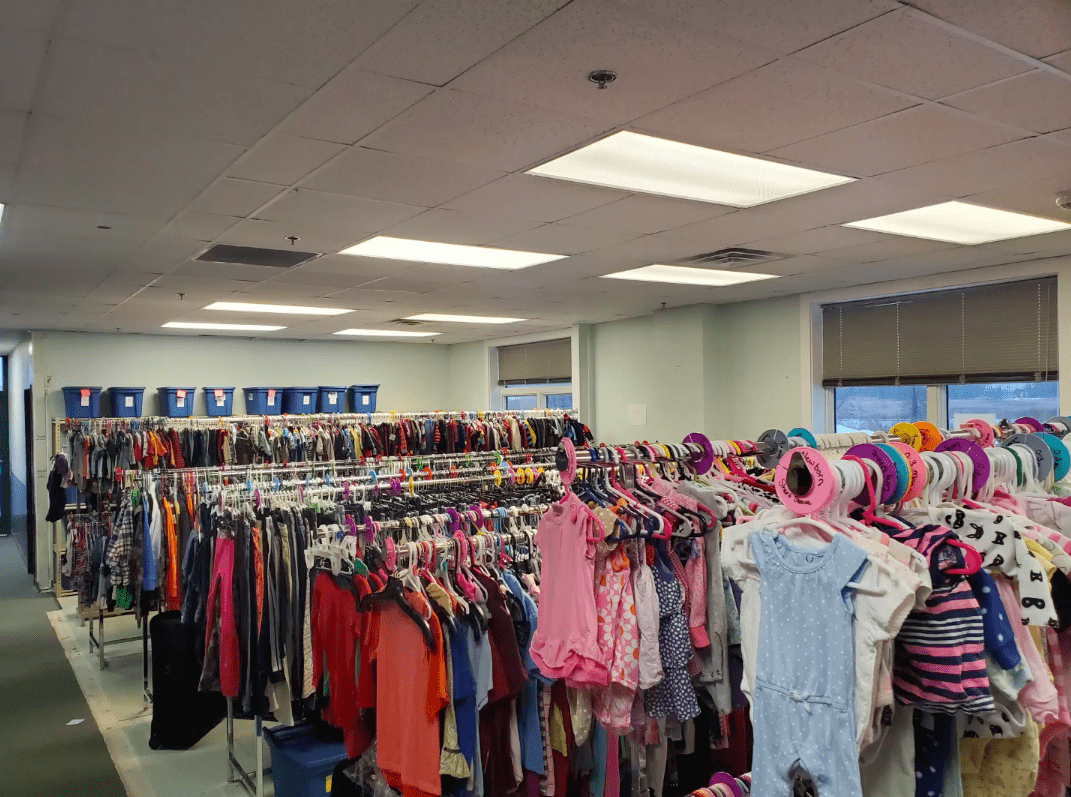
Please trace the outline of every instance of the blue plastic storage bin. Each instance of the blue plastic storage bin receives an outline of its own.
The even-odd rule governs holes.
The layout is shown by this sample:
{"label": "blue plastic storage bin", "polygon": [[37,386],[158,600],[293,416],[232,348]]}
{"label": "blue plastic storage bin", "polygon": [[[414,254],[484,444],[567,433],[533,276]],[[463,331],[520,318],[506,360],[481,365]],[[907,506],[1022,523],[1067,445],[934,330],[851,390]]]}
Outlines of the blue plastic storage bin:
{"label": "blue plastic storage bin", "polygon": [[190,417],[192,413],[195,389],[191,387],[160,387],[158,390],[162,397],[161,406],[167,417],[176,418]]}
{"label": "blue plastic storage bin", "polygon": [[370,413],[376,411],[376,399],[379,384],[364,384],[362,385],[350,385],[350,391],[352,408],[354,413]]}
{"label": "blue plastic storage bin", "polygon": [[339,413],[343,412],[345,404],[346,388],[343,386],[319,386],[319,412],[324,413]]}
{"label": "blue plastic storage bin", "polygon": [[248,387],[244,389],[245,405],[245,413],[249,415],[278,415],[282,413],[283,403],[283,388]]}
{"label": "blue plastic storage bin", "polygon": [[216,417],[231,416],[232,410],[234,387],[202,387],[205,395],[206,413],[208,417]]}
{"label": "blue plastic storage bin", "polygon": [[264,732],[269,748],[275,797],[320,797],[331,792],[330,778],[336,764],[347,757],[343,742],[321,740],[311,725],[267,727]]}
{"label": "blue plastic storage bin", "polygon": [[124,418],[140,418],[142,414],[144,387],[113,387],[109,389],[111,399],[113,417]]}
{"label": "blue plastic storage bin", "polygon": [[75,419],[100,418],[100,397],[101,387],[62,387],[65,406],[65,417]]}
{"label": "blue plastic storage bin", "polygon": [[316,413],[319,389],[315,387],[290,387],[284,389],[284,411],[288,414],[311,414]]}

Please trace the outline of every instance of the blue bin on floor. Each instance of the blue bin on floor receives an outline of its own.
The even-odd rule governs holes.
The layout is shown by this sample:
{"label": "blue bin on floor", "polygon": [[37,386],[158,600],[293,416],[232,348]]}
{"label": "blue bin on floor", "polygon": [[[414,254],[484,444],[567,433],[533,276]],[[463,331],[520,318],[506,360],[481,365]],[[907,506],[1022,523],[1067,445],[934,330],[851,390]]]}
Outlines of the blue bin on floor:
{"label": "blue bin on floor", "polygon": [[319,412],[324,413],[339,413],[343,412],[345,403],[346,389],[344,386],[319,386]]}
{"label": "blue bin on floor", "polygon": [[248,387],[244,389],[245,403],[245,414],[250,415],[281,415],[283,406],[283,388]]}
{"label": "blue bin on floor", "polygon": [[230,416],[232,413],[233,395],[234,387],[202,387],[205,395],[206,413],[209,417],[219,417]]}
{"label": "blue bin on floor", "polygon": [[176,418],[183,418],[192,416],[195,387],[161,387],[157,389],[162,397],[161,406],[167,417]]}
{"label": "blue bin on floor", "polygon": [[100,418],[100,399],[101,387],[62,387],[66,418],[79,419]]}
{"label": "blue bin on floor", "polygon": [[347,757],[344,743],[323,740],[312,726],[307,725],[268,727],[264,732],[269,748],[275,797],[320,797],[331,792],[329,780],[336,765]]}
{"label": "blue bin on floor", "polygon": [[113,417],[124,418],[140,418],[142,414],[144,387],[113,387],[108,390],[111,398]]}
{"label": "blue bin on floor", "polygon": [[288,414],[316,414],[319,389],[315,387],[290,387],[284,389],[284,411]]}
{"label": "blue bin on floor", "polygon": [[351,385],[349,389],[350,393],[353,412],[358,413],[371,413],[376,411],[376,401],[379,384],[363,384],[361,385]]}

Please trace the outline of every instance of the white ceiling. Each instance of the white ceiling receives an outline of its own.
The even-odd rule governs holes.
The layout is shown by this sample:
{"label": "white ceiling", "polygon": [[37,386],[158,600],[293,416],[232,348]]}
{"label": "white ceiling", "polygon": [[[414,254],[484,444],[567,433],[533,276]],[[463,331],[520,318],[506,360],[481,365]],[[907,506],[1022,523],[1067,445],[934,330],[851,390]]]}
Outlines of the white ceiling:
{"label": "white ceiling", "polygon": [[[1052,197],[1071,186],[1071,6],[1062,0],[916,0],[909,6],[896,0],[466,0],[227,0],[0,0],[0,202],[8,204],[0,230],[0,328],[155,332],[166,320],[262,322],[264,317],[203,312],[215,300],[341,305],[359,311],[340,318],[286,319],[285,337],[323,337],[340,328],[375,326],[418,312],[515,315],[532,319],[507,329],[520,334],[700,302],[726,302],[1071,254],[1071,232],[964,248],[844,228],[841,223],[954,198],[1064,220]],[[566,183],[524,174],[531,167],[621,128],[859,177],[856,183],[745,210]],[[349,257],[334,254],[374,234],[551,252],[571,256],[515,273]],[[729,246],[752,246],[785,255],[760,269],[785,278],[731,288],[657,285],[597,279],[603,273],[667,262]],[[282,248],[294,234],[300,248],[325,255],[289,271],[192,261],[212,241]],[[504,327],[443,327],[442,343],[499,337]],[[603,91],[585,79],[594,68],[614,69],[619,79]]]}

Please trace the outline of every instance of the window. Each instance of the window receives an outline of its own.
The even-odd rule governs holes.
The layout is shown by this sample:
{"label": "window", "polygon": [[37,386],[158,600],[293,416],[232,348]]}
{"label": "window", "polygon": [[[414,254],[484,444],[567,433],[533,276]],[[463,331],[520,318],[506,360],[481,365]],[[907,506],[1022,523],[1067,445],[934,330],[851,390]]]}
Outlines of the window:
{"label": "window", "polygon": [[538,394],[527,393],[528,394],[509,395],[505,396],[505,408],[508,410],[528,410],[535,409],[539,398]]}
{"label": "window", "polygon": [[868,387],[842,387],[834,389],[834,426],[837,433],[887,431],[898,422],[924,420],[927,416],[927,390],[925,386],[872,386]]}
{"label": "window", "polygon": [[1031,417],[1044,422],[1059,414],[1058,381],[1044,382],[1015,382],[961,385],[949,385],[947,389],[947,407],[949,427],[956,428],[966,420],[979,419],[995,424],[1004,419],[1015,420],[1023,416]]}
{"label": "window", "polygon": [[498,347],[495,351],[497,358],[497,383],[492,392],[492,408],[511,410],[546,409],[573,409],[571,339],[558,339]]}
{"label": "window", "polygon": [[571,391],[563,393],[550,393],[546,394],[546,406],[548,409],[561,410],[573,409],[573,399]]}

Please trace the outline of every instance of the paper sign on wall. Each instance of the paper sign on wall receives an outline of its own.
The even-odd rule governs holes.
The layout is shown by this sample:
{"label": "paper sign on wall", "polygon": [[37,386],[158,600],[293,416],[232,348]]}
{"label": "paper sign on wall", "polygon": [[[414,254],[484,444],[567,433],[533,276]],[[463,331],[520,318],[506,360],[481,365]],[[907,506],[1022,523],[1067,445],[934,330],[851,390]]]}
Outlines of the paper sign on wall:
{"label": "paper sign on wall", "polygon": [[90,404],[90,397],[91,391],[88,389],[84,388],[80,390],[80,406],[84,407],[88,407]]}
{"label": "paper sign on wall", "polygon": [[274,406],[275,402],[276,391],[273,389],[269,389],[267,392],[267,404],[270,406]]}
{"label": "paper sign on wall", "polygon": [[646,425],[647,419],[647,411],[646,404],[628,404],[626,413],[627,417],[627,422],[629,425],[640,426]]}

